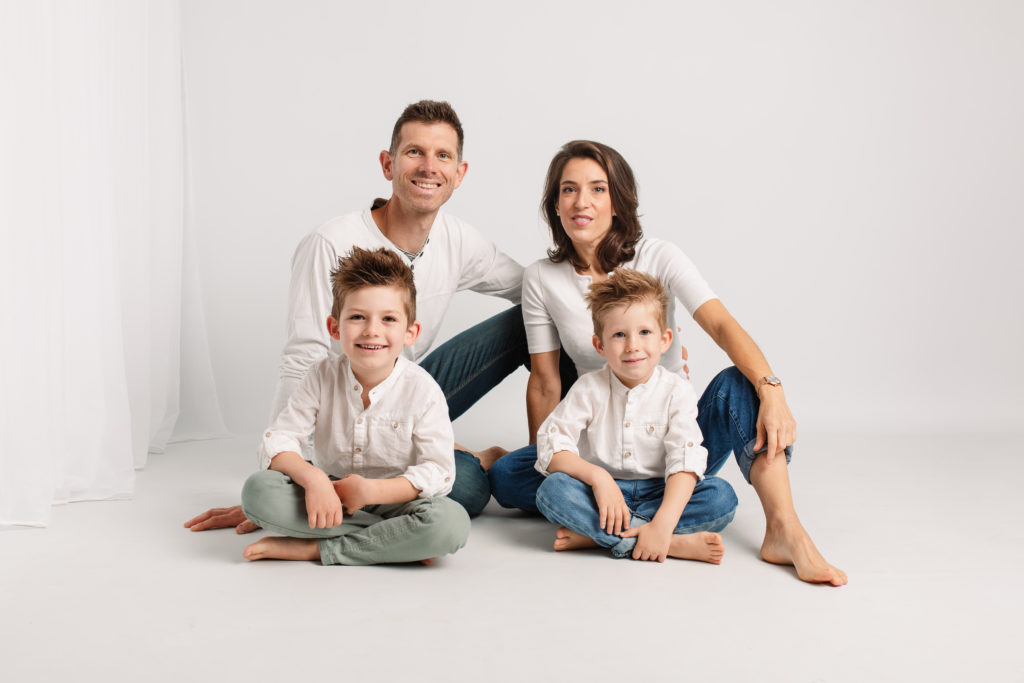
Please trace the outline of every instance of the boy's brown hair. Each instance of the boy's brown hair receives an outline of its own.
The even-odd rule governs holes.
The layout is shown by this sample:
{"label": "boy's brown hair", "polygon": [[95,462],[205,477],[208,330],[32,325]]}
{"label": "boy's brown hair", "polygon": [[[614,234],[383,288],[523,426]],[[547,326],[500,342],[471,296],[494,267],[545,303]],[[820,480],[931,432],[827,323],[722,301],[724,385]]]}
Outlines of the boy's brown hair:
{"label": "boy's brown hair", "polygon": [[394,287],[402,292],[407,321],[410,325],[416,318],[416,290],[412,271],[401,256],[390,250],[382,247],[375,250],[367,250],[354,246],[345,257],[339,257],[337,267],[331,270],[331,279],[333,296],[332,317],[339,319],[345,298],[349,293],[365,287],[382,286]]}
{"label": "boy's brown hair", "polygon": [[614,307],[646,303],[653,304],[661,333],[667,328],[667,314],[669,299],[666,289],[658,279],[648,274],[631,269],[617,268],[606,280],[591,285],[585,299],[592,313],[595,335],[602,336],[604,319],[608,311]]}
{"label": "boy's brown hair", "polygon": [[402,128],[408,122],[418,122],[427,124],[446,123],[454,129],[457,135],[457,161],[461,161],[463,152],[464,136],[462,125],[456,113],[450,104],[445,101],[421,100],[406,107],[396,122],[393,131],[389,152],[392,156],[396,155]]}

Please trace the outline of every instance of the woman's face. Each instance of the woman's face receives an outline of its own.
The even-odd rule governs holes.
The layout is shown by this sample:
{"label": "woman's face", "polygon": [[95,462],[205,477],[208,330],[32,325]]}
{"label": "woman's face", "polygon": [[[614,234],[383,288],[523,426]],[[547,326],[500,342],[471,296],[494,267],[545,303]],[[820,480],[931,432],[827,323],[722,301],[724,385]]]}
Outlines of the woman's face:
{"label": "woman's face", "polygon": [[611,228],[614,214],[607,174],[600,164],[590,158],[573,158],[567,162],[562,172],[556,209],[563,227],[577,251],[590,251],[599,245]]}

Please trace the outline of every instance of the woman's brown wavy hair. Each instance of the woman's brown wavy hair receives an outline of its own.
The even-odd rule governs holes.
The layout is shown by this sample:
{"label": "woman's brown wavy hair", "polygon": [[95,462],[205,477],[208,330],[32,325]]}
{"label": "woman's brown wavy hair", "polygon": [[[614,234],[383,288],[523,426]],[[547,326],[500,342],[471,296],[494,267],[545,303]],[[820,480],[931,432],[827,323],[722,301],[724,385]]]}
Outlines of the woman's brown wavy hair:
{"label": "woman's brown wavy hair", "polygon": [[573,158],[585,158],[595,160],[607,174],[614,215],[610,230],[596,250],[597,265],[605,272],[610,272],[623,263],[630,262],[634,258],[636,242],[643,236],[637,211],[638,205],[637,185],[631,168],[622,156],[609,146],[586,140],[576,140],[565,144],[551,161],[547,173],[541,207],[542,212],[551,231],[554,247],[547,251],[550,260],[557,263],[567,260],[578,270],[586,270],[590,264],[585,263],[577,253],[564,229],[556,212],[562,173],[567,163]]}

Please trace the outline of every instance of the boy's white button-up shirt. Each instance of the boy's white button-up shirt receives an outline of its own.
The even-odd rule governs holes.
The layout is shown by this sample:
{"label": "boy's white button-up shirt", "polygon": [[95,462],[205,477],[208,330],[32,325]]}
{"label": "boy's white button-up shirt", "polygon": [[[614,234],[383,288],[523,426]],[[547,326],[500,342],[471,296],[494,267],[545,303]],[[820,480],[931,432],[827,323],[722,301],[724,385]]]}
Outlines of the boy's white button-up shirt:
{"label": "boy's white button-up shirt", "polygon": [[448,495],[455,479],[454,438],[445,398],[439,386],[427,372],[405,358],[399,357],[391,374],[369,393],[369,407],[364,409],[361,398],[363,388],[353,374],[347,356],[323,358],[311,368],[284,408],[265,432],[258,449],[260,467],[267,470],[273,457],[286,450],[302,454],[302,446],[312,432],[314,445],[313,464],[328,474],[340,478],[352,473],[375,479],[403,476],[419,490],[421,498]]}
{"label": "boy's white button-up shirt", "polygon": [[689,381],[659,365],[648,381],[631,389],[626,388],[607,365],[602,369],[582,376],[571,388],[565,398],[538,429],[536,469],[546,476],[553,454],[563,450],[575,453],[588,462],[602,467],[616,479],[633,480],[667,477],[679,471],[691,472],[703,479],[708,453],[702,445],[703,437],[697,422],[697,396]]}
{"label": "boy's white button-up shirt", "polygon": [[[289,397],[315,362],[340,351],[327,332],[326,319],[334,305],[329,273],[354,245],[367,249],[383,247],[399,253],[399,249],[379,230],[368,208],[330,220],[305,237],[294,251],[289,289],[287,340],[281,354],[280,372],[269,419],[273,420],[284,407]],[[523,268],[467,223],[439,211],[429,234],[429,239],[412,265],[417,292],[417,314],[422,330],[414,345],[403,349],[403,357],[417,362],[433,345],[452,296],[458,291],[469,290],[506,299],[517,305],[520,301]]]}

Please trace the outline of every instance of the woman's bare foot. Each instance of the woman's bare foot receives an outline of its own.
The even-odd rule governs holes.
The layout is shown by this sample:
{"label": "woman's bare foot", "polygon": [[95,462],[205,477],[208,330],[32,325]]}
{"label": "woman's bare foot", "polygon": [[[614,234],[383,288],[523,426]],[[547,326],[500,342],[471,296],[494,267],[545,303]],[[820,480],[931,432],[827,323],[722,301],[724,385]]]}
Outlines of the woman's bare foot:
{"label": "woman's bare foot", "polygon": [[826,583],[835,586],[847,584],[847,576],[843,571],[829,564],[817,549],[806,531],[798,521],[793,521],[786,525],[768,525],[760,553],[762,559],[769,563],[794,566],[800,579],[812,583]]}
{"label": "woman's bare foot", "polygon": [[247,546],[242,556],[251,561],[266,559],[299,560],[320,560],[320,555],[318,541],[314,539],[304,539],[285,537],[265,537]]}
{"label": "woman's bare foot", "polygon": [[714,564],[721,564],[724,553],[724,544],[720,534],[711,532],[699,532],[691,534],[673,534],[668,551],[668,555],[675,558],[702,561]]}
{"label": "woman's bare foot", "polygon": [[556,532],[556,538],[553,545],[554,551],[560,551],[600,547],[593,539],[573,531],[565,527],[560,527]]}

